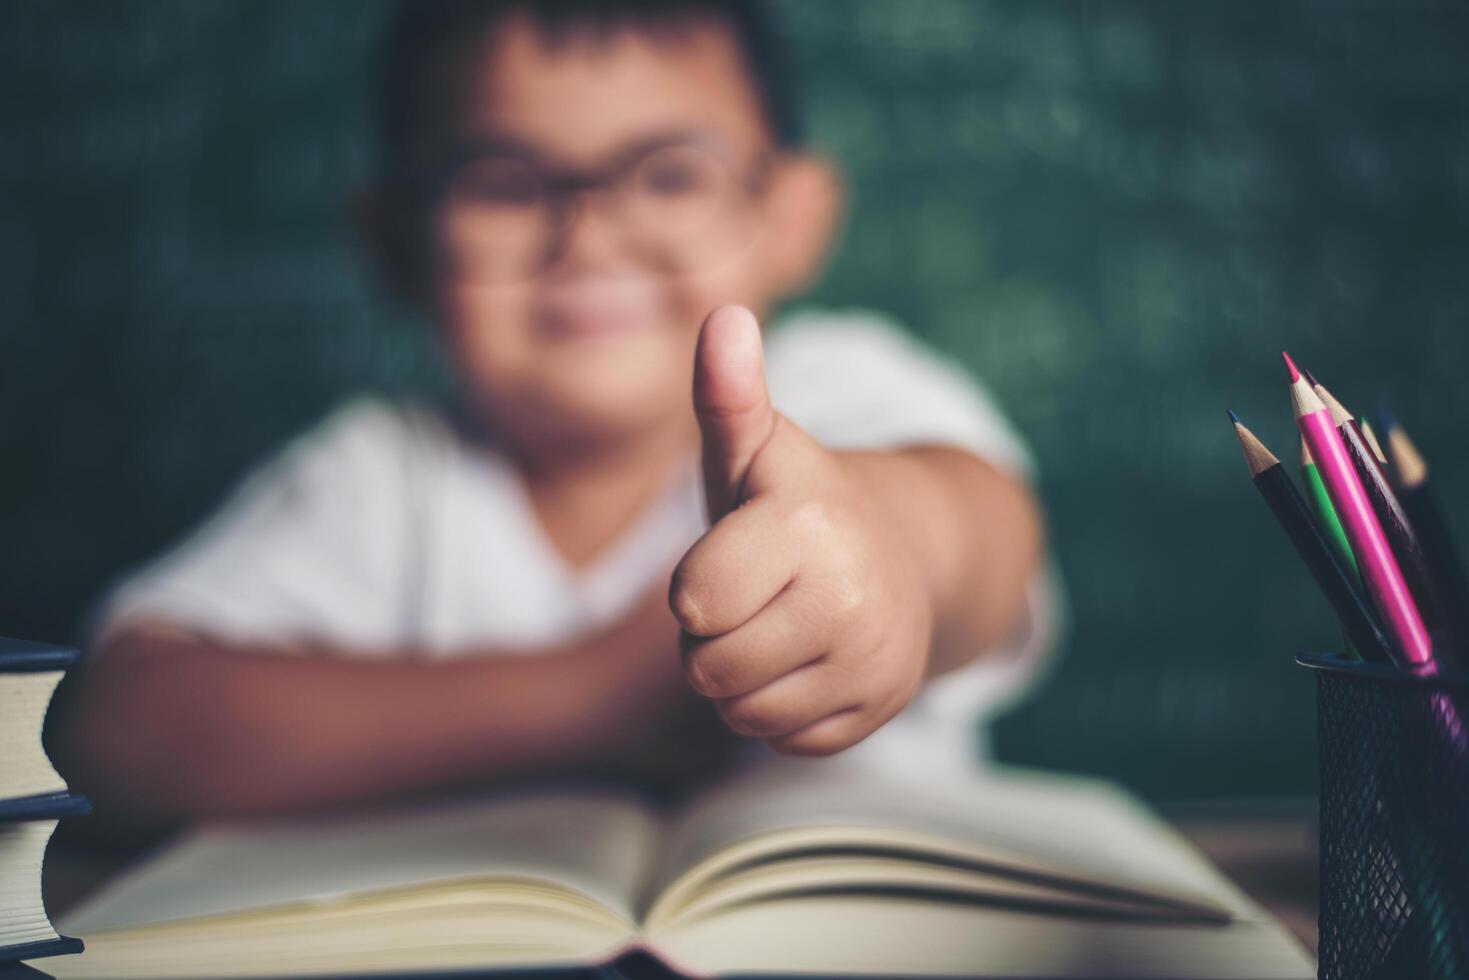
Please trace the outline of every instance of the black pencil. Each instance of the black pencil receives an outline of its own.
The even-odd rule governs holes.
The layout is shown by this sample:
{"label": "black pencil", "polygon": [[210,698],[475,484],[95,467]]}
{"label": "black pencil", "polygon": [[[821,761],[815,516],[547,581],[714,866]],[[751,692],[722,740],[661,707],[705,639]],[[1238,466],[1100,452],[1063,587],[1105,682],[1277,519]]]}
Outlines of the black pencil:
{"label": "black pencil", "polygon": [[1374,457],[1385,472],[1389,471],[1390,463],[1369,421],[1364,418],[1359,418],[1358,422],[1361,433],[1364,438]]}
{"label": "black pencil", "polygon": [[1430,586],[1443,613],[1454,665],[1462,667],[1469,663],[1469,580],[1451,531],[1433,492],[1426,462],[1401,426],[1384,411],[1380,417],[1399,490],[1399,498],[1418,532],[1430,573]]}
{"label": "black pencil", "polygon": [[1305,502],[1278,460],[1238,419],[1232,411],[1228,414],[1235,427],[1253,482],[1321,589],[1362,659],[1385,662],[1397,659],[1377,617],[1353,581],[1351,574],[1339,560],[1313,520]]}
{"label": "black pencil", "polygon": [[1432,573],[1413,522],[1398,498],[1377,458],[1366,441],[1357,419],[1323,386],[1308,374],[1308,380],[1329,410],[1351,461],[1392,550],[1426,627],[1431,631],[1443,625],[1443,613],[1432,585]]}

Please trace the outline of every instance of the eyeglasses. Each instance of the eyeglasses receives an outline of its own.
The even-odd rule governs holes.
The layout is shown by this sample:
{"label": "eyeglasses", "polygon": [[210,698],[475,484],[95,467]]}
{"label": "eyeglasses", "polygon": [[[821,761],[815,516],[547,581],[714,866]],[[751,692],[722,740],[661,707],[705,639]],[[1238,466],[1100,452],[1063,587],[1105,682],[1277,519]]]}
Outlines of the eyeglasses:
{"label": "eyeglasses", "polygon": [[740,174],[717,149],[688,140],[632,148],[598,170],[574,172],[545,166],[523,151],[473,147],[417,183],[425,199],[428,236],[441,261],[459,278],[486,283],[511,283],[532,278],[555,261],[580,210],[593,198],[613,221],[623,245],[664,272],[691,271],[725,257],[744,240],[748,203],[764,189],[774,156],[765,152]]}

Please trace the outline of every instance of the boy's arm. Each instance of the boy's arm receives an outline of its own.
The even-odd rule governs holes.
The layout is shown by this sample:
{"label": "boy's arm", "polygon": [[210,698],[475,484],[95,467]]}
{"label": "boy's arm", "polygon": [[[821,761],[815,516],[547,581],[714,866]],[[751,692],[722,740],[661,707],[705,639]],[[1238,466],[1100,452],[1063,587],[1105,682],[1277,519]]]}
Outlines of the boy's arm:
{"label": "boy's arm", "polygon": [[935,613],[927,677],[957,668],[1012,638],[1024,612],[1027,589],[1039,566],[1043,534],[1038,504],[1028,487],[964,450],[946,447],[914,447],[892,452],[841,452],[835,454],[882,503],[919,560]]}
{"label": "boy's arm", "polygon": [[125,626],[105,639],[64,704],[54,741],[62,768],[74,785],[112,807],[149,820],[300,808],[407,793],[459,782],[616,761],[616,753],[646,739],[645,729],[689,695],[679,667],[673,623],[660,594],[642,603],[629,618],[596,637],[530,655],[469,656],[451,661],[366,661],[331,656],[329,651],[245,650],[158,622]]}

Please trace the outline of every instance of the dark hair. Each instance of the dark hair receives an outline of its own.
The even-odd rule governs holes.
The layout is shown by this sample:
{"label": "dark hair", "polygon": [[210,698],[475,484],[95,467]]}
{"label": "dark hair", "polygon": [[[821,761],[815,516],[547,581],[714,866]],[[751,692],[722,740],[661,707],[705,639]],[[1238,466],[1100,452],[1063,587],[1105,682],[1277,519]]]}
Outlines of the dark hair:
{"label": "dark hair", "polygon": [[625,25],[648,28],[703,21],[727,27],[741,56],[770,134],[779,146],[794,146],[802,140],[802,122],[795,78],[783,40],[762,0],[398,0],[386,26],[379,77],[378,114],[381,165],[392,170],[418,140],[432,66],[454,43],[514,13],[525,13],[552,37],[575,28],[591,28],[604,34]]}

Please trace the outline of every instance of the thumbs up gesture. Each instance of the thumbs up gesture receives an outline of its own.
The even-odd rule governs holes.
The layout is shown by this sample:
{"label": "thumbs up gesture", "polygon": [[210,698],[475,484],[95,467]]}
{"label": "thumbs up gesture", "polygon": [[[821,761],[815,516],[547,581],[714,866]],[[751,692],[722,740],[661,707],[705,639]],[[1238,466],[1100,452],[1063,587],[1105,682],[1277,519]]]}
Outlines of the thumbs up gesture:
{"label": "thumbs up gesture", "polygon": [[933,594],[915,551],[904,539],[890,500],[869,491],[847,454],[830,453],[773,408],[765,385],[760,332],[754,316],[744,308],[727,305],[708,315],[699,338],[694,369],[694,407],[702,434],[703,471],[711,527],[684,556],[671,578],[670,605],[683,631],[681,648],[689,684],[713,701],[727,725],[740,734],[763,738],[779,752],[804,755],[830,755],[859,741],[899,712],[914,696],[925,675],[935,616]]}

